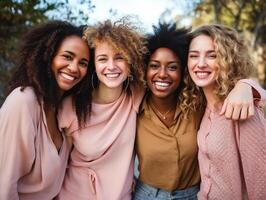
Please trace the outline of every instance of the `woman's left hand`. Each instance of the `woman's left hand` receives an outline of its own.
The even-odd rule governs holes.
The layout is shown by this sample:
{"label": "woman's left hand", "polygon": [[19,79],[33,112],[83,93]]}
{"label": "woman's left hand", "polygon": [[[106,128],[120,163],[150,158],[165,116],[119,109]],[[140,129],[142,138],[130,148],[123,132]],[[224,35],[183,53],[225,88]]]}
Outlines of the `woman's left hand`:
{"label": "woman's left hand", "polygon": [[224,102],[221,110],[220,115],[224,114],[227,119],[240,120],[245,120],[253,116],[254,114],[254,104],[253,100],[252,87],[248,84],[240,82],[238,82],[231,92],[228,95]]}

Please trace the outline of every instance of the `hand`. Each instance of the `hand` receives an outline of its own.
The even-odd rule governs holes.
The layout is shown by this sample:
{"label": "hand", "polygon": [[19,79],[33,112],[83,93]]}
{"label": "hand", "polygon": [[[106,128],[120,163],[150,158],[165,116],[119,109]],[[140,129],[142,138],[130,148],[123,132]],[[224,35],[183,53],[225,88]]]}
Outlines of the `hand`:
{"label": "hand", "polygon": [[254,105],[253,100],[252,87],[246,83],[238,82],[231,92],[228,95],[224,102],[221,110],[220,115],[224,114],[227,119],[240,120],[245,120],[249,118],[254,115]]}

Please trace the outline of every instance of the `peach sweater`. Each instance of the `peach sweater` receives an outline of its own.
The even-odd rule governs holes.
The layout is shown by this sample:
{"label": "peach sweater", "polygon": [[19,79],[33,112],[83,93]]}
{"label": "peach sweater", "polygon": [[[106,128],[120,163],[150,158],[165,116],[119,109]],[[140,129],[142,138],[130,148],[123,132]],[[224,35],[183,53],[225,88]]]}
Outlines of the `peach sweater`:
{"label": "peach sweater", "polygon": [[72,108],[71,99],[67,99],[64,104],[62,112],[59,117],[60,127],[65,129],[67,134],[73,137],[74,148],[71,154],[70,161],[62,189],[57,199],[68,200],[130,200],[131,198],[133,175],[133,151],[136,128],[136,117],[139,105],[143,96],[143,91],[133,91],[133,95],[123,92],[117,100],[111,103],[105,104],[92,103],[92,109],[91,118],[87,120],[86,127],[79,130],[75,113]]}
{"label": "peach sweater", "polygon": [[65,135],[59,154],[48,133],[45,114],[43,109],[37,102],[36,97],[32,88],[28,87],[21,93],[20,88],[17,88],[8,96],[0,110],[0,200],[52,200],[58,193],[62,185],[70,149],[70,145],[67,141]]}
{"label": "peach sweater", "polygon": [[[199,151],[198,155],[201,177],[201,187],[198,196],[198,200],[214,200],[241,200],[245,199],[256,200],[262,200],[266,199],[266,120],[263,115],[262,110],[257,107],[255,109],[255,116],[245,121],[234,121],[228,120],[223,116],[219,116],[219,111],[211,110],[207,107],[198,132],[198,141]],[[261,99],[265,100],[266,96],[266,92],[259,89],[255,86],[261,95]]]}

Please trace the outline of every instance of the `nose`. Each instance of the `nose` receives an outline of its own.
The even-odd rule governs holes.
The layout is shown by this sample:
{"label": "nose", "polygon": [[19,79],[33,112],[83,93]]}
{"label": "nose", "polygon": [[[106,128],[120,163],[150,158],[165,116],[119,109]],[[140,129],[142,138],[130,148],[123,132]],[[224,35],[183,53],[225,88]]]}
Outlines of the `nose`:
{"label": "nose", "polygon": [[110,59],[107,63],[107,68],[112,71],[113,70],[116,68],[116,64],[114,60],[112,59]]}
{"label": "nose", "polygon": [[77,72],[78,70],[78,63],[76,62],[72,62],[68,65],[68,69],[73,73],[73,72]]}
{"label": "nose", "polygon": [[206,67],[206,58],[202,56],[201,56],[198,61],[198,67],[202,67],[200,68],[205,67]]}
{"label": "nose", "polygon": [[159,72],[158,70],[158,74],[160,78],[164,78],[168,76],[167,75],[166,67],[160,67]]}

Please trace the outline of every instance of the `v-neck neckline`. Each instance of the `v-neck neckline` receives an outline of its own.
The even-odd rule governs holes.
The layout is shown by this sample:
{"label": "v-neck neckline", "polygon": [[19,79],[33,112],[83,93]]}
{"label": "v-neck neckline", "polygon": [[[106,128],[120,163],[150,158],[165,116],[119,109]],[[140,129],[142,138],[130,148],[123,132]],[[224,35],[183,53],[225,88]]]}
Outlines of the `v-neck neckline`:
{"label": "v-neck neckline", "polygon": [[46,116],[44,108],[44,102],[42,102],[41,105],[42,118],[46,131],[47,136],[50,143],[52,147],[56,152],[57,156],[61,157],[62,151],[63,153],[63,148],[65,148],[66,139],[64,134],[59,130],[59,131],[62,136],[62,144],[58,150],[57,148],[51,137],[51,134],[48,127]]}

